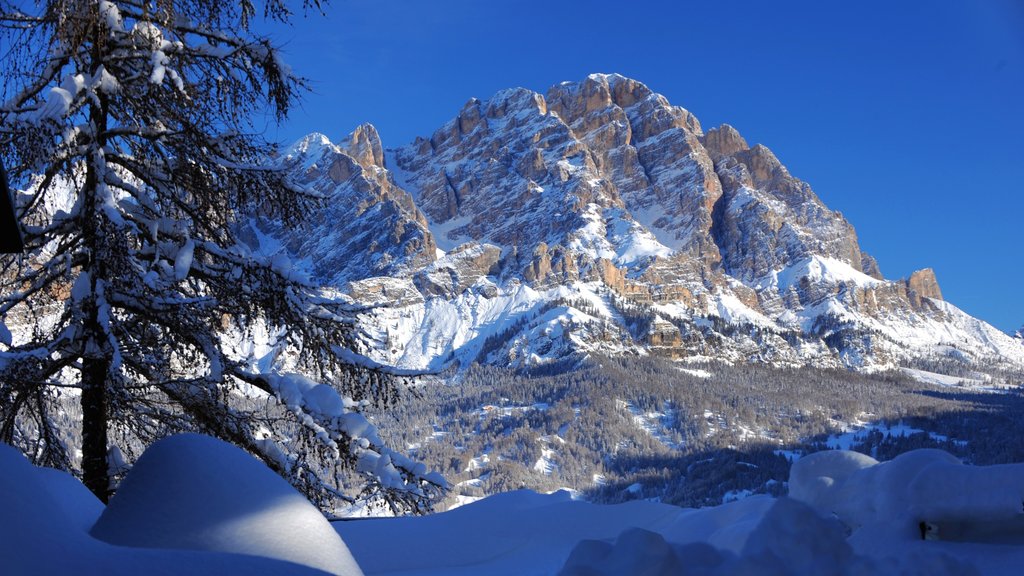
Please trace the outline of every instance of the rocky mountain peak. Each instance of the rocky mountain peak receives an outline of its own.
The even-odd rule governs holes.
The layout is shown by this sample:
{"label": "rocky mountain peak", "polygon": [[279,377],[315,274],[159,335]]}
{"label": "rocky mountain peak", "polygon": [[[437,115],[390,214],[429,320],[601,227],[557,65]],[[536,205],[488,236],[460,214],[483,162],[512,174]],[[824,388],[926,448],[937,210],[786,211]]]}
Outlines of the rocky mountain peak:
{"label": "rocky mountain peak", "polygon": [[547,115],[547,103],[543,95],[524,88],[513,88],[498,92],[487,101],[484,112],[485,116],[490,119],[501,119],[511,116]]}
{"label": "rocky mountain peak", "polygon": [[364,123],[351,132],[341,144],[341,148],[362,167],[367,168],[372,166],[385,167],[385,160],[381,140],[376,129],[372,124]]}
{"label": "rocky mountain peak", "polygon": [[283,150],[282,156],[286,158],[297,159],[301,157],[312,159],[320,157],[325,153],[335,151],[335,146],[326,135],[319,132],[312,132],[298,140]]}
{"label": "rocky mountain peak", "polygon": [[905,282],[906,286],[913,296],[920,298],[926,297],[938,300],[944,300],[933,269],[929,268],[914,271]]}
{"label": "rocky mountain peak", "polygon": [[790,179],[790,174],[771,150],[762,144],[756,144],[751,149],[739,151],[734,155],[741,163],[745,165],[752,179],[753,187],[763,187],[778,179]]}
{"label": "rocky mountain peak", "polygon": [[720,126],[709,130],[702,139],[703,144],[713,158],[718,158],[724,156],[731,156],[750,148],[747,142],[736,129],[726,123]]}
{"label": "rocky mountain peak", "polygon": [[[593,74],[580,82],[564,82],[549,88],[547,98],[550,109],[555,112],[568,124],[575,127],[581,120],[590,130],[599,123],[609,121],[622,123],[628,115],[633,130],[639,139],[655,136],[671,128],[680,128],[697,135],[701,134],[700,122],[685,109],[671,105],[665,97],[652,91],[641,82],[616,74]],[[622,114],[627,108],[635,111],[629,114]]]}

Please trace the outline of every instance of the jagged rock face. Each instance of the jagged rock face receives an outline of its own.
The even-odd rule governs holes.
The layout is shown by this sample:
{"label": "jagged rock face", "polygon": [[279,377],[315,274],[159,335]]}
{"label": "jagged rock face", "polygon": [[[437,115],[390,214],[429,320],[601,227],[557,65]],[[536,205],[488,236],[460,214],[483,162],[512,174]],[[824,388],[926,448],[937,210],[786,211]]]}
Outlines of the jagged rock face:
{"label": "jagged rock face", "polygon": [[372,125],[362,125],[336,147],[320,134],[310,135],[289,149],[284,162],[294,163],[297,183],[310,187],[326,198],[318,213],[309,219],[305,228],[288,232],[288,242],[293,250],[310,258],[318,280],[341,287],[347,280],[382,275],[398,275],[421,267],[436,259],[436,247],[425,216],[419,211],[410,195],[395,184],[390,174],[384,167],[384,156],[379,136]]}
{"label": "jagged rock face", "polygon": [[906,281],[909,296],[919,305],[921,298],[930,298],[938,300],[943,300],[941,291],[934,272],[930,267],[913,272]]}
{"label": "jagged rock face", "polygon": [[470,99],[458,116],[427,138],[395,151],[396,162],[418,203],[436,227],[445,229],[442,245],[472,240],[513,247],[520,260],[519,271],[538,284],[597,277],[600,258],[633,269],[647,268],[658,258],[666,277],[687,273],[693,278],[718,261],[718,252],[710,235],[712,209],[721,192],[712,162],[699,141],[700,125],[690,113],[672,105],[640,83],[615,75],[594,75],[579,83],[564,83],[551,88],[546,97],[523,89],[502,91],[486,102]]}
{"label": "jagged rock face", "polygon": [[715,161],[715,167],[724,191],[720,204],[716,206],[714,236],[722,254],[724,270],[730,275],[745,281],[754,281],[812,255],[825,256],[848,264],[855,269],[874,277],[881,277],[875,260],[860,251],[854,229],[839,213],[829,210],[806,184],[793,177],[769,149],[759,144],[750,148],[735,129],[727,125],[710,131],[704,140]]}
{"label": "jagged rock face", "polygon": [[500,93],[487,102],[471,99],[457,117],[435,132],[432,137],[396,151],[395,158],[407,184],[414,192],[417,203],[435,225],[445,226],[445,233],[436,240],[446,249],[469,240],[516,247],[520,253],[531,254],[538,243],[553,238],[564,241],[568,233],[579,226],[579,209],[591,202],[605,202],[589,184],[575,175],[589,163],[586,152],[571,136],[567,128],[557,118],[547,115],[543,97],[525,90],[511,90]]}
{"label": "jagged rock face", "polygon": [[415,275],[414,282],[421,292],[428,296],[438,296],[453,298],[461,294],[483,279],[484,292],[489,292],[493,283],[486,281],[486,277],[499,275],[500,269],[502,250],[494,245],[467,243],[450,252]]}
{"label": "jagged rock face", "polygon": [[592,75],[582,82],[560,84],[549,89],[547,96],[549,109],[569,125],[573,133],[594,155],[599,177],[611,183],[631,219],[653,233],[658,242],[672,250],[673,254],[661,254],[659,283],[670,282],[679,277],[693,280],[707,273],[708,268],[719,261],[719,252],[710,235],[713,206],[722,193],[712,160],[700,142],[701,128],[697,119],[685,109],[673,105],[641,83],[618,75]]}
{"label": "jagged rock face", "polygon": [[1024,367],[1024,350],[1008,336],[944,302],[933,272],[924,269],[901,281],[885,281],[875,259],[861,251],[853,227],[838,213],[828,209],[806,183],[795,178],[766,146],[750,144],[728,124],[704,133],[696,117],[636,81],[617,75],[598,74],[551,87],[544,95],[524,89],[503,90],[486,101],[470,99],[456,117],[427,137],[399,149],[383,149],[373,126],[361,126],[337,147],[315,136],[292,148],[300,180],[331,198],[317,229],[292,235],[292,246],[315,262],[320,275],[365,303],[386,304],[364,319],[388,351],[379,359],[413,368],[441,369],[450,362],[491,361],[520,366],[553,361],[575,352],[625,353],[646,350],[681,358],[696,356],[797,366],[889,368],[917,357],[949,352],[980,363],[995,358]]}

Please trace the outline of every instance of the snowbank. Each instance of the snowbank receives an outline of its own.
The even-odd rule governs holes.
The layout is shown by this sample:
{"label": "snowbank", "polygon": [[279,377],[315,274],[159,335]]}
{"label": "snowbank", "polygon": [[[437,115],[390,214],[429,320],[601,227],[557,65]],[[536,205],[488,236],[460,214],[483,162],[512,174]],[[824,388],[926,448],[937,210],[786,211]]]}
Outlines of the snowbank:
{"label": "snowbank", "polygon": [[938,450],[915,450],[883,464],[858,453],[829,451],[808,455],[793,465],[789,498],[755,496],[721,506],[693,510],[640,500],[609,507],[573,500],[567,492],[544,495],[523,491],[495,495],[439,515],[338,522],[332,528],[313,507],[270,471],[238,449],[204,436],[185,435],[165,439],[146,452],[129,474],[117,496],[105,510],[75,479],[61,472],[35,468],[14,449],[0,444],[0,552],[4,574],[162,574],[231,575],[362,574],[354,556],[368,575],[412,576],[505,575],[618,576],[725,575],[1016,575],[1024,563],[1024,464],[978,467],[966,465]]}
{"label": "snowbank", "polygon": [[[834,515],[850,533],[848,541],[857,553],[891,559],[903,557],[910,551],[940,550],[954,555],[967,553],[983,573],[1015,574],[1024,563],[1024,463],[981,467],[965,465],[945,451],[928,449],[907,452],[888,462],[879,463],[868,457],[840,451],[825,451],[808,456],[794,463],[790,479],[790,496],[812,505],[822,514]],[[984,554],[974,555],[971,550],[985,550]]]}
{"label": "snowbank", "polygon": [[136,576],[142,574],[156,576],[225,576],[229,575],[262,576],[309,576],[325,572],[289,562],[243,555],[179,550],[157,550],[113,546],[90,537],[82,523],[95,514],[98,501],[76,480],[60,472],[36,468],[16,450],[0,443],[0,534],[1,573],[14,576],[29,575],[73,574],[87,576]]}
{"label": "snowbank", "polygon": [[[792,469],[789,498],[753,497],[716,507],[691,510],[641,500],[609,507],[571,500],[565,492],[545,496],[525,491],[496,495],[431,517],[342,522],[335,525],[368,575],[470,575],[653,576],[691,574],[722,576],[742,574],[775,575],[1015,575],[1024,563],[1024,497],[1024,465],[977,467],[963,465],[948,453],[922,449],[883,464],[861,454],[839,451],[820,452],[801,459]],[[389,553],[394,541],[407,542],[401,555]],[[923,539],[921,521],[939,530]]]}
{"label": "snowbank", "polygon": [[123,546],[201,550],[246,554],[286,560],[345,576],[361,576],[361,572],[345,545],[321,513],[281,478],[242,450],[219,440],[195,434],[183,434],[164,439],[154,444],[140,457],[90,532],[93,536],[109,543]]}
{"label": "snowbank", "polygon": [[35,471],[36,479],[66,516],[75,529],[87,532],[95,523],[104,509],[103,503],[76,478],[65,472],[49,468],[40,468]]}

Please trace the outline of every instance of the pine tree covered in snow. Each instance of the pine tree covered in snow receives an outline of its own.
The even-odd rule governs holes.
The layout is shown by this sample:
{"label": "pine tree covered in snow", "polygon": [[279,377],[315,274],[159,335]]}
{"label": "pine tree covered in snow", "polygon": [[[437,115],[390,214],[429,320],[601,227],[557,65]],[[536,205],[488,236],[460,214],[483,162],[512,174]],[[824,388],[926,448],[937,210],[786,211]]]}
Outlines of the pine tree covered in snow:
{"label": "pine tree covered in snow", "polygon": [[[253,249],[256,217],[293,221],[316,202],[316,196],[290,182],[283,167],[266,165],[272,148],[256,134],[251,118],[267,109],[281,120],[304,85],[281,60],[272,43],[249,30],[257,9],[253,1],[199,0],[135,1],[97,0],[43,0],[33,3],[0,1],[4,91],[0,119],[0,144],[18,199],[18,214],[25,228],[26,255],[0,259],[0,440],[19,446],[38,463],[70,470],[80,466],[85,485],[104,500],[112,490],[112,463],[171,431],[194,430],[218,436],[251,451],[322,505],[343,497],[343,469],[355,470],[374,493],[401,510],[421,511],[443,480],[384,446],[358,409],[362,402],[391,403],[397,391],[397,379],[353,352],[355,328],[347,305],[317,289],[286,256]],[[80,396],[81,446],[68,439],[61,428],[68,397]],[[254,356],[252,342],[256,333],[269,333],[278,362]],[[286,22],[290,13],[284,0],[269,0],[264,6],[266,17]]]}

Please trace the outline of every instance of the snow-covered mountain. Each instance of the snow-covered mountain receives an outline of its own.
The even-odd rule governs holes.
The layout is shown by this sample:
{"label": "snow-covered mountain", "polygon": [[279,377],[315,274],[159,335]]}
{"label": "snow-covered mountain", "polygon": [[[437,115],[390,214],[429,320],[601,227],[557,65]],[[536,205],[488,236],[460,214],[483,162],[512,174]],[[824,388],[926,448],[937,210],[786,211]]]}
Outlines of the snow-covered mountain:
{"label": "snow-covered mountain", "polygon": [[380,139],[374,127],[368,124],[358,127],[344,142],[334,144],[321,134],[309,134],[285,151],[286,157],[302,160],[292,167],[299,184],[328,196],[321,213],[316,216],[320,223],[289,233],[291,250],[310,259],[326,284],[340,284],[352,278],[379,275],[402,275],[421,267],[434,260],[434,242],[426,219],[407,192],[396,185],[384,165]]}
{"label": "snow-covered mountain", "polygon": [[407,368],[432,369],[475,361],[526,367],[576,358],[588,352],[662,354],[671,357],[867,369],[935,365],[1019,369],[1024,366],[1024,348],[1015,339],[944,301],[934,273],[928,268],[901,280],[885,280],[876,261],[860,249],[853,226],[821,201],[808,184],[795,178],[766,146],[749,144],[728,124],[705,132],[694,116],[638,82],[618,75],[597,74],[551,87],[544,95],[520,88],[501,91],[486,101],[471,99],[456,116],[428,137],[399,148],[385,150],[372,126],[364,125],[338,145],[315,133],[284,152],[299,180],[327,197],[326,206],[310,227],[290,234],[291,248],[309,258],[319,279],[345,289],[357,301],[376,305],[364,315],[370,347],[378,359]]}

